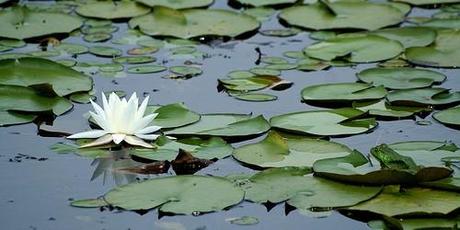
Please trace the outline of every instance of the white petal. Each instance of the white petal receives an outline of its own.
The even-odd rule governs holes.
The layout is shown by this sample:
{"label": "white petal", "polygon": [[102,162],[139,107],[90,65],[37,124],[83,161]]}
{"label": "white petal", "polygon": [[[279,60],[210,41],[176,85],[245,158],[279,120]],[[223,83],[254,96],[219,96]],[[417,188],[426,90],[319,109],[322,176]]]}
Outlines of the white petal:
{"label": "white petal", "polygon": [[138,109],[137,114],[137,119],[139,119],[143,117],[145,113],[145,111],[147,107],[149,99],[149,96],[147,96],[143,101]]}
{"label": "white petal", "polygon": [[112,140],[112,135],[108,134],[99,138],[94,141],[84,145],[80,146],[80,148],[84,148],[97,146],[107,144],[111,142]]}
{"label": "white petal", "polygon": [[105,117],[105,113],[103,109],[104,108],[102,108],[92,100],[90,100],[91,103],[95,111],[98,115],[101,115]]}
{"label": "white petal", "polygon": [[97,125],[103,129],[107,131],[109,131],[109,127],[108,129],[105,118],[98,114],[96,114],[91,111],[89,111],[89,112],[91,116],[96,122]]}
{"label": "white petal", "polygon": [[129,144],[135,146],[139,146],[147,148],[153,148],[153,146],[152,145],[147,143],[141,139],[137,137],[133,136],[126,136],[124,140]]}
{"label": "white petal", "polygon": [[146,127],[136,132],[138,134],[144,134],[153,133],[161,129],[161,127],[159,126],[149,126],[147,127]]}
{"label": "white petal", "polygon": [[141,138],[141,139],[150,140],[155,140],[161,135],[151,134],[135,134],[135,136]]}
{"label": "white petal", "polygon": [[112,134],[112,138],[115,144],[119,144],[125,139],[126,135],[127,134]]}
{"label": "white petal", "polygon": [[143,129],[149,125],[153,120],[154,116],[155,118],[154,114],[150,114],[138,120],[133,124],[134,130],[139,130]]}
{"label": "white petal", "polygon": [[71,139],[88,138],[98,138],[102,136],[103,136],[108,133],[107,131],[103,130],[90,130],[92,131],[88,131],[75,134],[72,135],[67,137],[67,138]]}

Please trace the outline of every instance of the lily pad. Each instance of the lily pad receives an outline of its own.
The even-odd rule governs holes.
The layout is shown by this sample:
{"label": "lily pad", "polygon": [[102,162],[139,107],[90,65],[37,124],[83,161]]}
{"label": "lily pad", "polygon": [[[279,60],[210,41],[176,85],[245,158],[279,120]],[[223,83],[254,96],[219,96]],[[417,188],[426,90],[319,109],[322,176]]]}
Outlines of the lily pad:
{"label": "lily pad", "polygon": [[260,93],[230,93],[231,96],[239,100],[255,102],[259,102],[272,101],[277,100],[278,97],[270,94]]}
{"label": "lily pad", "polygon": [[153,113],[158,113],[158,114],[153,121],[152,124],[153,125],[159,126],[163,128],[174,128],[192,124],[200,120],[200,115],[192,111],[183,104],[181,103],[173,103],[175,104],[170,104],[162,106],[148,106],[146,110],[146,114]]}
{"label": "lily pad", "polygon": [[430,215],[439,214],[447,214],[459,208],[460,206],[460,194],[454,192],[442,191],[425,188],[400,188],[397,186],[392,186],[384,189],[383,192],[373,199],[349,208],[349,210],[353,210],[368,211],[388,216],[399,216],[413,214],[419,214],[417,215],[426,214]]}
{"label": "lily pad", "polygon": [[56,50],[63,51],[71,55],[77,55],[86,53],[90,50],[86,46],[77,44],[69,43],[60,43],[59,45],[52,47]]}
{"label": "lily pad", "polygon": [[104,19],[119,19],[130,18],[147,14],[151,9],[140,4],[130,1],[100,1],[98,2],[92,2],[79,6],[75,11],[80,15],[86,17]]}
{"label": "lily pad", "polygon": [[200,121],[192,124],[165,132],[166,135],[181,136],[185,135],[206,136],[235,137],[243,137],[259,135],[267,132],[270,128],[270,126],[263,116],[251,117],[251,115],[235,114],[207,114],[205,115],[201,115]]}
{"label": "lily pad", "polygon": [[137,74],[141,74],[156,73],[164,71],[168,69],[164,66],[160,65],[150,64],[152,65],[146,65],[134,66],[128,67],[127,72],[130,73]]}
{"label": "lily pad", "polygon": [[292,82],[284,81],[280,78],[275,76],[269,75],[256,75],[256,76],[245,78],[223,79],[218,79],[220,85],[228,90],[237,91],[241,91],[245,92],[250,91],[260,90],[268,87],[275,88],[281,84],[283,84],[287,87],[293,84]]}
{"label": "lily pad", "polygon": [[419,65],[425,66],[442,67],[449,67],[458,68],[460,65],[460,30],[437,30],[437,36],[436,41],[431,45],[427,47],[414,47],[406,49],[405,54],[406,58],[412,63]]}
{"label": "lily pad", "polygon": [[[232,11],[217,9],[209,9],[205,10],[199,9],[194,9],[179,11],[166,8],[156,8],[152,14],[150,14],[130,20],[129,24],[131,28],[139,27],[141,31],[149,35],[156,36],[171,36],[186,39],[201,36],[210,36],[214,35],[219,36],[224,36],[235,37],[244,33],[256,30],[260,25],[258,21],[252,17],[244,14],[240,14]],[[211,18],[216,20],[208,20]]]}
{"label": "lily pad", "polygon": [[355,35],[357,36],[345,37],[337,37],[314,44],[304,49],[304,51],[308,56],[322,60],[329,61],[340,58],[350,62],[363,63],[380,61],[392,58],[397,56],[404,50],[402,45],[397,41],[374,35]]}
{"label": "lily pad", "polygon": [[270,131],[267,137],[260,142],[239,147],[234,151],[233,156],[237,160],[247,164],[265,168],[270,167],[283,167],[287,166],[306,167],[312,167],[314,162],[320,159],[334,158],[349,155],[352,151],[347,147],[337,143],[328,141],[304,137],[295,138],[283,137],[274,131]]}
{"label": "lily pad", "polygon": [[399,28],[391,28],[379,30],[370,33],[372,33],[384,37],[388,39],[399,41],[405,48],[414,47],[422,47],[430,45],[436,38],[436,33],[433,29],[422,27],[403,27]]}
{"label": "lily pad", "polygon": [[[19,124],[33,121],[37,117],[32,113],[43,112],[51,112],[56,115],[60,115],[66,112],[72,108],[72,104],[65,98],[54,96],[47,97],[41,95],[31,88],[19,86],[7,85],[0,85],[0,126]],[[22,112],[28,113],[26,114],[20,112]]]}
{"label": "lily pad", "polygon": [[2,10],[0,13],[0,37],[15,39],[26,39],[39,37],[47,35],[56,34],[69,33],[74,30],[79,28],[82,24],[81,20],[79,18],[64,14],[58,13],[53,13],[37,12],[31,11],[24,7],[14,7],[14,8]]}
{"label": "lily pad", "polygon": [[196,138],[181,139],[176,141],[170,140],[166,137],[161,137],[154,143],[157,148],[153,149],[135,149],[129,153],[140,158],[158,161],[165,161],[163,160],[171,161],[176,159],[180,149],[187,151],[195,157],[201,159],[206,159],[210,160],[217,159],[221,159],[226,157],[232,154],[233,148],[222,139],[218,137],[212,137],[208,140],[204,139]]}
{"label": "lily pad", "polygon": [[137,0],[137,3],[138,2],[151,7],[161,6],[170,8],[175,9],[200,8],[205,7],[210,5],[213,4],[214,0],[192,0],[194,1],[186,0]]}
{"label": "lily pad", "polygon": [[97,56],[106,57],[114,57],[121,56],[122,54],[122,50],[108,46],[92,46],[94,47],[90,47],[89,52]]}
{"label": "lily pad", "polygon": [[47,84],[51,85],[54,92],[59,96],[65,96],[76,92],[87,91],[91,90],[93,82],[91,78],[72,69],[46,59],[24,57],[26,58],[0,60],[0,84],[9,85],[28,86],[42,84]]}
{"label": "lily pad", "polygon": [[453,107],[455,108],[450,108],[433,114],[433,118],[442,123],[448,125],[456,126],[460,126],[460,107]]}
{"label": "lily pad", "polygon": [[370,68],[372,69],[367,69],[358,73],[357,76],[361,81],[377,86],[382,85],[386,88],[393,89],[404,89],[423,88],[428,87],[434,84],[439,84],[443,82],[446,78],[444,74],[430,70],[410,68]]}
{"label": "lily pad", "polygon": [[256,7],[267,6],[277,5],[292,4],[296,2],[298,0],[232,0],[230,1],[235,1],[239,3],[239,4],[252,6]]}
{"label": "lily pad", "polygon": [[320,102],[324,103],[333,102],[344,102],[366,100],[372,100],[384,98],[387,92],[383,86],[379,86],[375,87],[369,84],[359,83],[334,83],[330,84],[324,84],[309,86],[305,88],[301,91],[302,99],[307,102]]}
{"label": "lily pad", "polygon": [[83,36],[83,39],[87,42],[93,43],[100,42],[104,42],[110,40],[112,37],[112,35],[108,33],[90,33],[92,34],[87,34]]}
{"label": "lily pad", "polygon": [[120,57],[117,57],[113,59],[114,62],[124,64],[141,64],[153,62],[157,59],[156,58],[151,56],[124,56]]}
{"label": "lily pad", "polygon": [[419,106],[432,105],[439,106],[452,104],[460,102],[460,92],[451,92],[447,89],[441,88],[425,88],[421,89],[409,89],[397,90],[390,92],[387,96],[387,100],[393,105]]}
{"label": "lily pad", "polygon": [[377,126],[375,119],[371,118],[360,118],[367,113],[360,110],[349,108],[342,108],[344,109],[322,110],[318,110],[290,113],[276,116],[271,118],[270,121],[272,127],[288,131],[297,133],[324,136],[335,136],[359,134],[369,131]]}
{"label": "lily pad", "polygon": [[102,199],[99,198],[95,199],[88,199],[76,200],[71,202],[71,206],[82,208],[96,208],[105,206],[109,205]]}
{"label": "lily pad", "polygon": [[388,4],[382,4],[367,2],[346,2],[342,1],[330,2],[325,2],[323,1],[320,3],[308,5],[295,6],[282,10],[279,17],[290,25],[297,26],[308,29],[318,30],[333,29],[354,29],[375,30],[384,27],[397,24],[404,20],[405,13],[400,11],[399,9]]}
{"label": "lily pad", "polygon": [[202,74],[202,70],[200,68],[191,66],[172,66],[174,67],[170,67],[169,69],[171,72],[180,76],[189,77],[197,76],[201,74]]}
{"label": "lily pad", "polygon": [[244,198],[244,193],[241,189],[236,187],[229,181],[223,178],[204,176],[175,176],[171,177],[164,177],[118,187],[108,192],[104,198],[110,205],[128,210],[145,210],[157,208],[162,212],[180,214],[204,213],[209,212],[218,211],[239,203]]}
{"label": "lily pad", "polygon": [[418,113],[432,111],[428,106],[423,107],[401,106],[397,106],[388,104],[385,99],[373,101],[366,102],[353,102],[352,107],[369,113],[371,115],[379,117],[394,118],[407,118],[413,116]]}
{"label": "lily pad", "polygon": [[437,4],[452,3],[456,3],[460,2],[459,0],[394,0],[392,1],[408,3],[414,5],[428,5]]}

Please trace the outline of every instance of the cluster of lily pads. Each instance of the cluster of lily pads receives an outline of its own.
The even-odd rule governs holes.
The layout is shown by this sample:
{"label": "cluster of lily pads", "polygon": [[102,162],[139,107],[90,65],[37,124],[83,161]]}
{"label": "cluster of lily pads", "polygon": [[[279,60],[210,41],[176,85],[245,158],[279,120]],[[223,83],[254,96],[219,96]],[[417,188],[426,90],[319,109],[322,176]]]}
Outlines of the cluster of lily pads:
{"label": "cluster of lily pads", "polygon": [[[367,155],[327,139],[369,132],[378,126],[377,120],[426,116],[434,110],[433,118],[446,125],[457,129],[460,123],[460,93],[436,86],[447,80],[444,74],[422,67],[456,68],[460,66],[460,4],[445,4],[430,18],[406,18],[412,7],[460,2],[456,0],[399,0],[377,3],[360,0],[308,0],[301,2],[293,0],[229,0],[229,5],[243,10],[207,9],[213,0],[63,1],[45,5],[28,3],[23,6],[9,6],[9,0],[0,2],[8,6],[0,11],[0,126],[20,124],[39,120],[42,115],[59,116],[70,110],[73,102],[86,103],[95,98],[92,78],[88,76],[124,77],[125,65],[130,74],[158,73],[169,69],[162,64],[151,64],[158,60],[152,55],[165,47],[172,57],[189,59],[202,58],[207,55],[197,49],[197,40],[219,37],[237,38],[252,35],[258,31],[264,20],[277,13],[281,22],[290,27],[285,29],[259,30],[263,36],[293,36],[305,30],[314,30],[309,37],[317,41],[300,51],[285,51],[283,57],[261,56],[260,61],[266,66],[230,72],[225,79],[219,79],[219,87],[237,99],[249,101],[269,101],[278,99],[273,94],[254,92],[265,89],[284,90],[294,83],[282,79],[282,70],[316,71],[377,62],[378,66],[357,72],[357,82],[349,82],[306,86],[300,93],[304,103],[327,108],[276,115],[267,120],[262,116],[243,114],[197,114],[181,103],[147,107],[146,114],[159,113],[150,124],[161,127],[162,136],[150,143],[154,149],[110,144],[82,149],[90,140],[78,140],[74,143],[57,143],[50,148],[57,153],[71,153],[95,159],[100,164],[92,177],[100,176],[109,163],[112,171],[127,173],[135,177],[140,174],[164,174],[172,167],[177,176],[163,176],[141,182],[134,182],[114,188],[99,198],[73,201],[72,205],[78,207],[114,207],[126,210],[148,210],[157,208],[160,212],[178,214],[198,214],[228,209],[244,200],[260,204],[283,203],[310,215],[327,215],[332,209],[367,222],[371,227],[415,229],[430,227],[458,228],[460,220],[455,211],[460,207],[459,148],[453,143],[430,141],[414,141],[377,145]],[[260,171],[250,174],[228,175],[224,177],[191,175],[217,161],[230,156],[243,165]],[[193,61],[170,67],[170,78],[187,78],[199,75],[203,72]],[[75,57],[88,53],[111,62],[76,62]],[[251,139],[266,134],[264,140],[234,148],[230,142]],[[128,21],[129,29],[123,37],[116,37],[117,21]],[[19,52],[27,43],[23,41],[39,42],[34,52]],[[66,34],[89,45],[59,41]],[[114,45],[131,45],[127,51],[108,45],[108,40]],[[392,27],[408,21],[410,26]],[[90,120],[91,125],[96,126],[97,122]]]}

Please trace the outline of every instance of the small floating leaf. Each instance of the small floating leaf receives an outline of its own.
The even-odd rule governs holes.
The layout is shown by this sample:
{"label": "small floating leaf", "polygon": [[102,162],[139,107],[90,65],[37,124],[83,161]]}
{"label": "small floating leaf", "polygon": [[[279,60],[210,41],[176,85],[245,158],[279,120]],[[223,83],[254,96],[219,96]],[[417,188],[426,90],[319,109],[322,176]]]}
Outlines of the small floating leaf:
{"label": "small floating leaf", "polygon": [[150,12],[150,8],[144,6],[131,1],[116,1],[118,2],[110,1],[104,1],[100,2],[92,2],[79,6],[76,10],[77,13],[85,17],[105,19],[118,19],[129,18],[138,16],[146,14]]}

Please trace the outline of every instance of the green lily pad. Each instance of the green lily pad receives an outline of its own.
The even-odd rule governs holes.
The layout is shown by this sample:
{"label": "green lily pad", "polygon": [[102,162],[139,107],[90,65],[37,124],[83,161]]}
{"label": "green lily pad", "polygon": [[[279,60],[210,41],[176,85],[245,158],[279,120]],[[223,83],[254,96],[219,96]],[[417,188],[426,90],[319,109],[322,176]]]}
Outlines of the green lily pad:
{"label": "green lily pad", "polygon": [[271,16],[275,14],[276,10],[273,9],[268,7],[253,7],[255,8],[250,8],[243,10],[243,13],[247,15],[251,16],[255,18],[259,21],[262,22],[270,19]]}
{"label": "green lily pad", "polygon": [[88,143],[92,140],[86,140],[81,143],[78,143],[79,145],[63,143],[57,143],[49,147],[54,152],[58,154],[71,154],[69,153],[75,154],[79,156],[95,159],[100,158],[104,158],[109,157],[111,153],[108,150],[100,148],[81,148],[78,146],[83,144],[82,143]]}
{"label": "green lily pad", "polygon": [[396,106],[388,104],[385,99],[373,101],[366,102],[353,102],[352,107],[369,113],[371,115],[379,117],[394,118],[407,118],[413,116],[418,113],[431,111],[431,109],[427,107],[420,107],[400,106]]}
{"label": "green lily pad", "polygon": [[88,47],[84,46],[84,45],[69,43],[60,43],[59,45],[52,47],[56,50],[65,52],[71,55],[77,55],[86,53],[89,51]]}
{"label": "green lily pad", "polygon": [[254,76],[256,75],[248,71],[239,70],[235,70],[228,73],[227,76],[229,78],[236,79],[240,79],[249,78]]}
{"label": "green lily pad", "polygon": [[430,217],[432,218],[417,218],[401,219],[399,222],[402,228],[406,230],[410,230],[431,229],[453,229],[457,228],[460,224],[460,220],[453,218],[436,218]]}
{"label": "green lily pad", "polygon": [[0,37],[15,39],[26,39],[44,36],[46,35],[68,33],[78,28],[83,24],[79,18],[64,14],[58,13],[53,13],[37,12],[31,11],[24,7],[15,7],[3,10],[0,13]]}
{"label": "green lily pad", "polygon": [[[132,19],[129,23],[130,27],[133,28],[139,27],[141,31],[149,35],[156,36],[171,36],[186,39],[201,36],[210,36],[214,35],[219,36],[224,36],[235,37],[244,33],[256,30],[260,25],[258,21],[252,17],[244,14],[240,14],[232,11],[217,9],[209,9],[205,10],[199,9],[194,9],[179,11],[166,8],[156,7],[154,13]],[[216,20],[208,20],[211,18]]]}
{"label": "green lily pad", "polygon": [[137,0],[137,2],[144,4],[151,7],[161,6],[170,8],[175,9],[199,8],[206,7],[210,5],[215,1],[211,0],[192,0],[194,1],[186,0]]}
{"label": "green lily pad", "polygon": [[122,54],[122,50],[115,48],[107,46],[94,46],[89,48],[89,52],[97,56],[106,57],[114,57],[121,56]]}
{"label": "green lily pad", "polygon": [[83,39],[87,42],[93,43],[100,42],[104,42],[110,40],[112,37],[112,35],[108,33],[90,33],[92,34],[87,34],[83,36]]}
{"label": "green lily pad", "polygon": [[459,0],[394,0],[392,1],[408,3],[414,5],[426,5],[437,4],[452,3],[456,3],[460,2]]}
{"label": "green lily pad", "polygon": [[287,60],[281,57],[276,57],[264,56],[266,57],[262,57],[260,61],[267,64],[287,64],[288,62]]}
{"label": "green lily pad", "polygon": [[247,200],[258,203],[267,203],[265,202],[278,203],[287,200],[287,203],[302,210],[321,209],[327,209],[351,206],[363,201],[370,199],[380,192],[381,187],[369,187],[343,184],[307,175],[311,172],[308,168],[284,167],[282,168],[275,168],[262,171],[250,177],[243,182],[241,187],[245,190]]}
{"label": "green lily pad", "polygon": [[391,28],[378,30],[371,33],[384,37],[388,39],[399,41],[405,48],[414,47],[422,47],[430,45],[436,38],[436,33],[433,29],[421,27],[402,27],[400,28]]}
{"label": "green lily pad", "polygon": [[280,37],[287,37],[294,36],[298,34],[303,31],[296,28],[288,28],[286,29],[274,29],[260,30],[259,33],[265,36]]}
{"label": "green lily pad", "polygon": [[82,33],[86,35],[95,34],[111,34],[119,30],[117,26],[109,25],[107,26],[89,27],[87,26],[80,29]]}
{"label": "green lily pad", "polygon": [[202,74],[202,70],[200,68],[191,66],[173,66],[169,68],[169,71],[180,76],[190,77],[197,76],[201,74]]}
{"label": "green lily pad", "polygon": [[267,132],[270,128],[270,126],[263,116],[251,117],[251,115],[235,114],[208,114],[202,115],[200,121],[192,124],[165,132],[166,135],[178,135],[182,136],[185,135],[206,136],[235,137],[243,137],[259,135]]}
{"label": "green lily pad", "polygon": [[85,199],[72,201],[70,205],[74,207],[85,208],[94,208],[103,207],[109,205],[103,199],[99,198],[95,199]]}
{"label": "green lily pad", "polygon": [[446,78],[444,74],[430,70],[410,68],[370,68],[372,69],[367,69],[358,73],[357,76],[361,81],[377,86],[382,85],[387,88],[392,89],[404,89],[423,88],[428,87],[434,84],[439,84],[443,82]]}
{"label": "green lily pad", "polygon": [[288,131],[297,133],[324,136],[333,136],[350,135],[364,133],[374,128],[378,125],[373,118],[360,118],[366,113],[360,110],[349,108],[342,108],[344,109],[322,110],[317,110],[285,114],[272,117],[270,120],[272,127]]}
{"label": "green lily pad", "polygon": [[[47,97],[41,95],[31,88],[19,86],[7,85],[0,85],[0,126],[11,125],[31,122],[35,119],[35,115],[29,113],[44,112],[52,112],[56,115],[60,115],[68,111],[74,106],[65,98],[54,96]],[[29,114],[25,114],[21,113],[22,111]]]}
{"label": "green lily pad", "polygon": [[91,78],[72,69],[46,59],[24,57],[26,58],[0,60],[0,84],[9,85],[28,86],[42,84],[47,84],[51,85],[54,92],[59,96],[63,96],[82,91],[88,91],[92,89],[92,85],[93,83]]}
{"label": "green lily pad", "polygon": [[109,63],[105,64],[99,65],[99,70],[102,72],[116,72],[123,71],[124,68],[123,65],[122,65],[118,63]]}
{"label": "green lily pad", "polygon": [[392,186],[384,189],[383,192],[373,199],[349,208],[351,210],[368,211],[389,216],[399,216],[413,214],[426,214],[430,215],[439,214],[447,214],[459,208],[460,206],[460,194],[453,192],[434,190],[426,188],[400,188],[397,186]]}
{"label": "green lily pad", "polygon": [[447,105],[455,103],[460,102],[460,92],[451,92],[447,89],[441,88],[425,88],[421,89],[407,89],[397,90],[390,92],[387,96],[387,100],[393,105],[419,106],[432,105]]}
{"label": "green lily pad", "polygon": [[451,108],[437,112],[433,114],[433,118],[442,123],[447,125],[458,126],[460,125],[460,107],[453,107],[455,108]]}
{"label": "green lily pad", "polygon": [[406,58],[412,63],[419,65],[425,66],[442,67],[449,67],[458,68],[460,65],[460,30],[437,30],[437,36],[436,41],[431,45],[427,47],[414,47],[406,49],[405,54]]}
{"label": "green lily pad", "polygon": [[436,28],[445,29],[460,29],[460,18],[456,17],[454,18],[434,18],[423,22],[418,24],[419,26]]}
{"label": "green lily pad", "polygon": [[[316,175],[332,179],[349,183],[355,183],[375,185],[392,184],[413,184],[420,182],[433,181],[448,177],[452,172],[450,169],[444,166],[436,152],[420,153],[417,151],[395,151],[389,146],[385,144],[372,148],[371,153],[380,163],[380,167],[375,166],[370,164],[369,160],[360,153],[356,151],[345,157],[341,157],[333,159],[326,159],[316,161],[313,166]],[[449,156],[452,154],[447,154],[444,156]]]}
{"label": "green lily pad", "polygon": [[75,11],[80,15],[86,17],[104,19],[119,19],[130,18],[146,14],[150,12],[150,8],[144,6],[131,1],[102,1],[98,2],[92,2],[79,6]]}
{"label": "green lily pad", "polygon": [[299,66],[296,64],[285,63],[283,64],[270,64],[263,67],[265,68],[275,70],[290,70],[295,69]]}
{"label": "green lily pad", "polygon": [[374,35],[354,35],[356,36],[337,37],[317,43],[305,48],[304,51],[308,56],[319,59],[329,61],[339,58],[341,58],[350,62],[363,63],[380,61],[393,58],[400,54],[404,50],[402,45],[397,41]]}
{"label": "green lily pad", "polygon": [[427,182],[422,183],[421,185],[424,186],[438,189],[443,190],[447,190],[459,192],[460,190],[460,177],[453,176],[455,177],[450,177],[443,179],[435,181]]}
{"label": "green lily pad", "polygon": [[230,93],[230,97],[231,96],[239,100],[245,101],[258,102],[272,101],[277,100],[278,97],[274,95],[263,93]]}
{"label": "green lily pad", "polygon": [[23,40],[13,39],[0,39],[0,45],[3,46],[14,48],[19,48],[23,47],[27,45]]}
{"label": "green lily pad", "polygon": [[156,73],[164,71],[168,69],[164,66],[158,65],[142,65],[138,66],[134,66],[128,67],[127,72],[130,73],[137,74],[141,74]]}
{"label": "green lily pad", "polygon": [[301,91],[302,99],[307,102],[321,102],[325,103],[330,102],[344,102],[364,100],[371,100],[384,98],[387,92],[383,86],[379,86],[375,87],[369,84],[359,83],[333,83],[329,84],[324,84],[309,86],[305,88]]}
{"label": "green lily pad", "polygon": [[224,140],[218,137],[212,137],[208,140],[204,139],[196,138],[181,139],[176,141],[167,139],[166,137],[159,137],[154,144],[158,148],[152,149],[135,149],[129,153],[140,158],[158,161],[163,161],[165,160],[170,161],[175,160],[179,152],[179,149],[182,149],[190,153],[195,157],[201,159],[206,159],[210,160],[215,159],[221,159],[226,157],[232,154],[233,149],[231,145],[227,144]]}
{"label": "green lily pad", "polygon": [[153,62],[157,59],[156,58],[151,56],[123,56],[121,57],[117,57],[112,60],[116,63],[125,64],[141,64]]}
{"label": "green lily pad", "polygon": [[225,89],[235,91],[242,91],[244,92],[249,91],[260,90],[269,87],[275,87],[281,84],[292,85],[292,82],[285,81],[278,77],[271,75],[257,75],[252,77],[246,78],[224,79],[218,79],[220,85],[224,87]]}
{"label": "green lily pad", "polygon": [[261,67],[254,67],[249,70],[249,71],[254,74],[257,75],[264,75],[273,76],[277,76],[281,75],[281,73],[280,71],[276,69],[272,69]]}
{"label": "green lily pad", "polygon": [[146,110],[146,114],[154,113],[158,113],[158,114],[153,121],[151,125],[156,125],[165,128],[174,128],[192,124],[200,120],[200,115],[192,111],[188,108],[182,103],[173,103],[175,104],[170,104],[162,106],[148,106]]}
{"label": "green lily pad", "polygon": [[188,176],[182,176],[164,177],[118,187],[108,192],[104,198],[110,205],[128,210],[145,210],[157,208],[162,212],[180,214],[204,213],[208,212],[219,211],[223,209],[239,203],[244,198],[244,193],[241,189],[236,187],[229,181],[223,178],[215,177],[190,175]]}
{"label": "green lily pad", "polygon": [[349,155],[352,151],[347,147],[338,143],[322,140],[302,137],[296,138],[285,138],[274,131],[270,131],[267,137],[260,142],[239,147],[234,151],[233,156],[237,160],[247,164],[265,168],[270,167],[283,167],[287,166],[306,167],[312,167],[314,162],[320,159],[334,158]]}
{"label": "green lily pad", "polygon": [[248,5],[256,7],[267,6],[277,5],[292,4],[296,2],[296,0],[232,0],[230,1],[235,1],[243,5]]}
{"label": "green lily pad", "polygon": [[309,29],[319,30],[332,29],[356,29],[375,30],[384,27],[397,24],[403,21],[405,13],[400,11],[399,9],[388,4],[382,4],[367,2],[337,2],[324,2],[308,5],[295,6],[282,10],[279,16],[279,18],[291,25]]}

